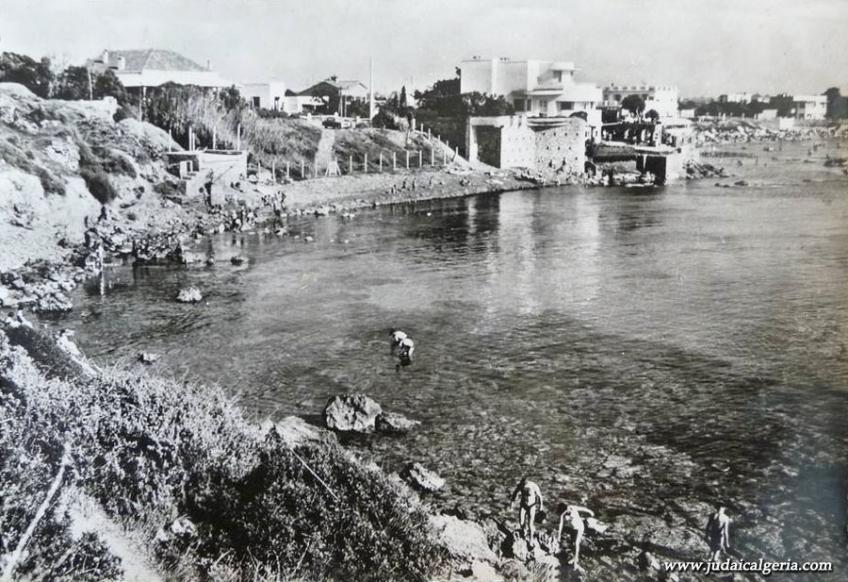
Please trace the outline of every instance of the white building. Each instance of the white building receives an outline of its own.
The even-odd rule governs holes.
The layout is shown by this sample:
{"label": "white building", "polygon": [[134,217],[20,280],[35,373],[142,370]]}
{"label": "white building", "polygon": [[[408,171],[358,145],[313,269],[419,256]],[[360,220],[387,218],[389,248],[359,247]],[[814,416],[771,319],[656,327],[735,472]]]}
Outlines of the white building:
{"label": "white building", "polygon": [[111,69],[126,88],[135,88],[155,87],[168,83],[215,88],[228,87],[233,83],[224,79],[216,72],[170,50],[144,49],[142,50],[103,50],[99,57],[88,61],[87,66],[93,71],[100,72]]}
{"label": "white building", "polygon": [[461,93],[477,92],[494,96],[502,96],[515,106],[516,112],[523,112],[531,116],[568,117],[576,114],[585,118],[594,129],[601,126],[601,112],[598,108],[602,100],[601,90],[595,84],[575,82],[574,77],[575,67],[572,62],[532,60],[512,60],[508,58],[496,58],[486,59],[475,57],[461,62]]}
{"label": "white building", "polygon": [[739,93],[724,94],[720,95],[718,101],[721,103],[737,103],[744,104],[748,103],[752,101],[753,97],[750,93],[743,92]]}
{"label": "white building", "polygon": [[824,95],[794,95],[793,100],[794,119],[821,120],[825,119],[827,111],[827,97]]}
{"label": "white building", "polygon": [[603,102],[606,107],[620,107],[623,100],[630,95],[639,95],[645,102],[644,112],[655,111],[662,118],[671,118],[678,117],[679,93],[677,86],[653,85],[609,85],[603,89]]}
{"label": "white building", "polygon": [[239,87],[241,95],[252,107],[277,111],[284,110],[285,106],[286,92],[286,87],[283,82],[271,81],[272,82],[250,83],[244,83]]}

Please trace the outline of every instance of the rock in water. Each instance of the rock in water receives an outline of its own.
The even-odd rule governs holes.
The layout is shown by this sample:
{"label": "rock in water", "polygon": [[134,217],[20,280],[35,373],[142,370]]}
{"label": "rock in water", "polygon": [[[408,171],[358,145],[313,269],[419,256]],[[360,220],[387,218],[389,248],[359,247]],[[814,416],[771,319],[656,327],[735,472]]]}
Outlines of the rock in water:
{"label": "rock in water", "polygon": [[330,399],[323,412],[326,427],[336,431],[369,433],[374,431],[376,419],[382,412],[380,405],[372,399],[363,394],[345,394],[336,396]]}
{"label": "rock in water", "polygon": [[196,287],[191,286],[191,287],[182,288],[179,292],[177,297],[177,301],[184,303],[196,303],[201,301],[203,297],[199,289]]}
{"label": "rock in water", "polygon": [[427,469],[419,463],[412,463],[404,469],[403,478],[415,488],[421,491],[434,492],[443,488],[445,484],[445,480],[436,473]]}
{"label": "rock in water", "polygon": [[233,256],[230,260],[231,264],[238,266],[239,265],[243,265],[247,260],[246,258],[240,255],[235,255],[237,256]]}
{"label": "rock in water", "polygon": [[377,416],[375,423],[375,427],[378,432],[389,434],[404,434],[421,424],[419,421],[411,420],[400,414],[396,413],[389,413],[385,412]]}
{"label": "rock in water", "polygon": [[159,359],[159,355],[148,352],[140,352],[138,355],[138,360],[139,362],[147,365],[151,365]]}

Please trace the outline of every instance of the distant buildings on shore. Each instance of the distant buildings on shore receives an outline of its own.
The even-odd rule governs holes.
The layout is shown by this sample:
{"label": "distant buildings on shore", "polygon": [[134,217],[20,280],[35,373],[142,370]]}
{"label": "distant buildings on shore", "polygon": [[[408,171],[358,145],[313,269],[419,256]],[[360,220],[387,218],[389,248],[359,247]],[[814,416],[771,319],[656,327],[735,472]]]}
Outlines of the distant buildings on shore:
{"label": "distant buildings on shore", "polygon": [[793,116],[795,119],[814,120],[821,120],[826,119],[828,100],[826,95],[795,95],[793,98]]}
{"label": "distant buildings on shore", "polygon": [[677,86],[663,85],[609,85],[603,89],[603,99],[605,107],[616,107],[621,108],[622,101],[630,95],[637,95],[643,99],[645,114],[650,117],[649,112],[654,111],[661,118],[674,118],[679,116],[679,92]]}

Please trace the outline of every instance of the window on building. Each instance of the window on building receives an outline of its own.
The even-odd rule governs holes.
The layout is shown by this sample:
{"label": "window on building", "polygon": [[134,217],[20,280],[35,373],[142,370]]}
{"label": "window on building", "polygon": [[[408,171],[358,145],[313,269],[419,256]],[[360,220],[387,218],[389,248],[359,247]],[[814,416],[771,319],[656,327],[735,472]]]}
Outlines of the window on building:
{"label": "window on building", "polygon": [[560,111],[569,111],[574,109],[575,102],[564,101],[560,101],[562,102],[558,102],[558,107]]}
{"label": "window on building", "polygon": [[253,97],[252,98],[252,103],[255,108],[260,108],[261,106],[260,96],[255,96]]}

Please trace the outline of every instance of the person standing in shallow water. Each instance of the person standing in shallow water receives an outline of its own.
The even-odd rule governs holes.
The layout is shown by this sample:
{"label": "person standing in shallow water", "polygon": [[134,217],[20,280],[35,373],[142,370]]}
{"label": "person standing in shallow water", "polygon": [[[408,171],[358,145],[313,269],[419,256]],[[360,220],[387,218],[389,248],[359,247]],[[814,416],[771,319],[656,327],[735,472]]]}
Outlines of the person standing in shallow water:
{"label": "person standing in shallow water", "polygon": [[710,560],[716,562],[720,560],[721,553],[729,551],[730,547],[729,540],[729,527],[731,520],[726,514],[724,506],[718,506],[716,511],[710,515],[705,528],[705,538],[710,548]]}
{"label": "person standing in shallow water", "polygon": [[519,525],[522,535],[530,547],[535,547],[535,532],[534,525],[537,512],[543,510],[543,500],[540,488],[537,484],[528,480],[525,475],[516,486],[510,498],[512,504],[518,496],[519,498]]}
{"label": "person standing in shallow water", "polygon": [[561,504],[558,509],[561,513],[557,536],[557,540],[561,540],[562,531],[567,520],[573,532],[574,548],[574,554],[568,563],[573,566],[575,570],[581,571],[583,569],[579,565],[580,546],[582,542],[585,529],[583,518],[580,512],[588,514],[591,518],[595,516],[591,509],[576,505],[569,505]]}
{"label": "person standing in shallow water", "polygon": [[398,357],[399,361],[396,365],[396,371],[399,371],[402,366],[404,367],[410,365],[412,362],[412,358],[415,348],[413,340],[409,337],[405,337],[400,342],[398,346]]}

